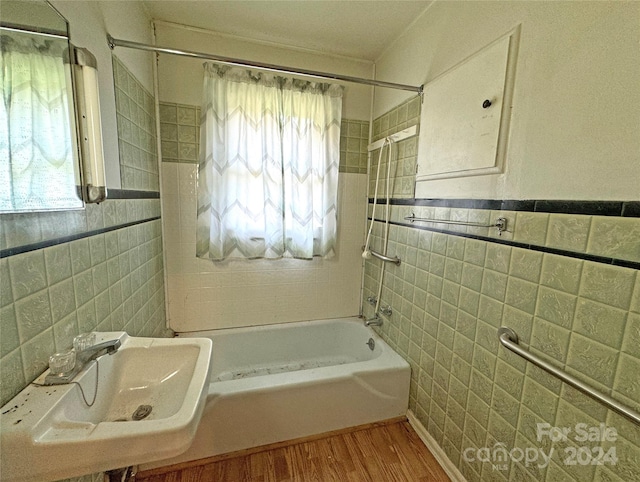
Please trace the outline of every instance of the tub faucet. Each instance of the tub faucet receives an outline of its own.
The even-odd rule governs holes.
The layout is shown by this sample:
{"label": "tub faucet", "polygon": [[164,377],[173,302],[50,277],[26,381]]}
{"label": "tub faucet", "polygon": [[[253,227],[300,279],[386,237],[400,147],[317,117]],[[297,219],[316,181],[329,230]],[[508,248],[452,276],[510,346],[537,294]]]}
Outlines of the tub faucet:
{"label": "tub faucet", "polygon": [[369,327],[370,326],[382,326],[383,322],[383,321],[377,314],[372,318],[364,321],[365,326]]}

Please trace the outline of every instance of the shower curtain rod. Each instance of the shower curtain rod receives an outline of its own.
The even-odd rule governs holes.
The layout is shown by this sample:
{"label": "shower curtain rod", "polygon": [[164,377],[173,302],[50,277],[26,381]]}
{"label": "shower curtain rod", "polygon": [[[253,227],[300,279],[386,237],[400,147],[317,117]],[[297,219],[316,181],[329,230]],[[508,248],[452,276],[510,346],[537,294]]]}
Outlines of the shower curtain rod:
{"label": "shower curtain rod", "polygon": [[229,65],[257,68],[276,72],[292,74],[298,74],[317,78],[328,79],[357,83],[380,87],[397,89],[415,92],[421,94],[423,91],[423,86],[415,86],[362,78],[304,69],[300,69],[266,63],[251,61],[192,51],[162,47],[120,39],[115,39],[111,35],[107,35],[108,46],[113,50],[116,47],[121,47],[189,57],[210,60]]}

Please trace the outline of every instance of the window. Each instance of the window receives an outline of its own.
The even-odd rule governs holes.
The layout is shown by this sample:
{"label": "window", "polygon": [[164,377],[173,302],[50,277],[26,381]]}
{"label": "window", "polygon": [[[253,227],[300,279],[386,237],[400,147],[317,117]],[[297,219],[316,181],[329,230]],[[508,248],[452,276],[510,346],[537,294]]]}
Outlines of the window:
{"label": "window", "polygon": [[315,256],[331,256],[335,250],[337,217],[337,191],[342,88],[337,85],[314,83],[264,74],[256,74],[246,70],[206,64],[203,99],[198,190],[197,256],[220,261],[230,257],[255,258],[272,258],[289,257],[309,259]]}
{"label": "window", "polygon": [[75,151],[72,135],[75,131],[72,120],[67,78],[69,65],[64,63],[64,58],[69,46],[66,39],[31,33],[3,30],[1,36],[2,57],[0,63],[0,212],[56,210],[83,207],[76,188],[78,184]]}

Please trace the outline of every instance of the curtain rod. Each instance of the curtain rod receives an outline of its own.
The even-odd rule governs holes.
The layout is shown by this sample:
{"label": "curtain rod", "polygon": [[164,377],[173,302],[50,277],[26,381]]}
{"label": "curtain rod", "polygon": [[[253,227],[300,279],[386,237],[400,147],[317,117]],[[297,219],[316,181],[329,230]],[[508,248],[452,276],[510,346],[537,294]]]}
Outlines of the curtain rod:
{"label": "curtain rod", "polygon": [[297,74],[325,79],[330,79],[387,88],[399,89],[419,93],[423,93],[423,86],[415,86],[362,78],[304,69],[300,69],[266,63],[251,61],[203,53],[194,51],[175,49],[157,46],[120,39],[115,39],[111,35],[107,35],[108,46],[113,50],[116,47],[120,47],[136,49],[155,52],[210,60],[229,65],[257,68],[276,72],[292,74]]}

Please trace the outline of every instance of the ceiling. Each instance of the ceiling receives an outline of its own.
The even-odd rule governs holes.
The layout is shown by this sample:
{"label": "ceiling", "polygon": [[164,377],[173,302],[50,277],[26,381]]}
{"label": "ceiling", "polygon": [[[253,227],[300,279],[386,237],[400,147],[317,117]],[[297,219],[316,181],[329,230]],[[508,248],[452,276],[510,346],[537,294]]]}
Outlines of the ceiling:
{"label": "ceiling", "polygon": [[265,41],[373,61],[377,59],[382,53],[431,2],[430,0],[279,0],[142,0],[154,19],[178,23],[260,41]]}

